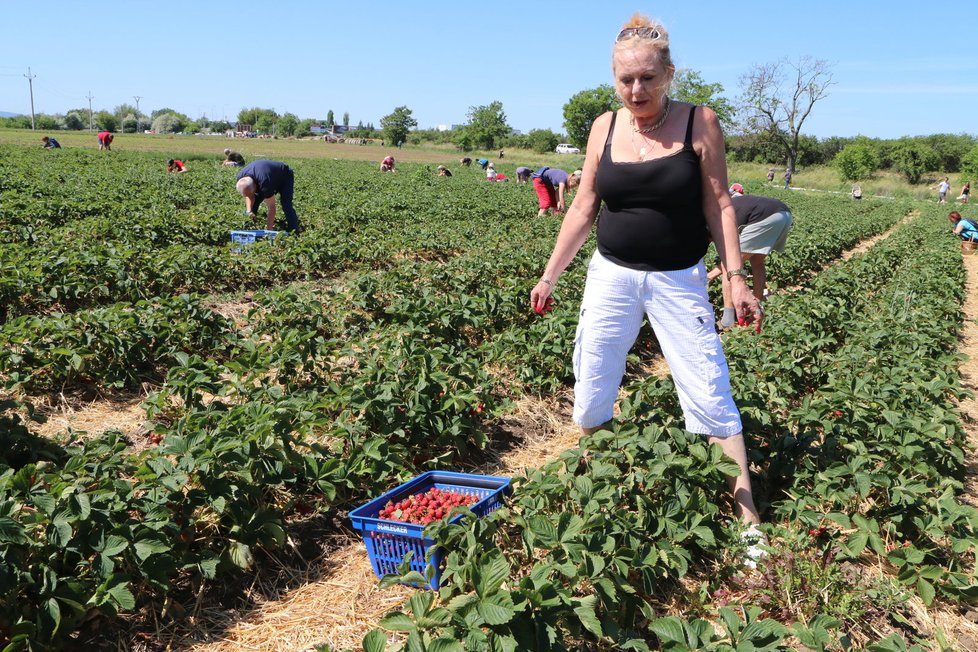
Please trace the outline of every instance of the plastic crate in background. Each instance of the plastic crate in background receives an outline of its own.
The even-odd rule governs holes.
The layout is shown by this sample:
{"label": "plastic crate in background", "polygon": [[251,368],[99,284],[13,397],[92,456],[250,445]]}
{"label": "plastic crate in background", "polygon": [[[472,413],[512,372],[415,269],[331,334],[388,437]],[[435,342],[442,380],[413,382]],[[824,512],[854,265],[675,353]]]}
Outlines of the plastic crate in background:
{"label": "plastic crate in background", "polygon": [[237,246],[231,250],[236,253],[240,252],[243,245],[252,244],[260,240],[268,240],[273,241],[278,235],[286,235],[280,231],[264,230],[235,230],[231,232],[231,242]]}
{"label": "plastic crate in background", "polygon": [[[414,552],[409,567],[425,575],[426,554],[435,541],[422,535],[425,526],[378,518],[379,511],[391,501],[399,501],[416,494],[422,494],[433,488],[477,496],[480,500],[468,508],[480,518],[502,506],[503,497],[511,492],[510,478],[489,476],[443,471],[429,471],[350,512],[350,517],[354,528],[361,531],[374,572],[379,577],[396,572],[408,552]],[[443,551],[437,550],[430,561],[435,570],[429,588],[439,589]],[[454,522],[462,517],[458,515],[450,519]]]}

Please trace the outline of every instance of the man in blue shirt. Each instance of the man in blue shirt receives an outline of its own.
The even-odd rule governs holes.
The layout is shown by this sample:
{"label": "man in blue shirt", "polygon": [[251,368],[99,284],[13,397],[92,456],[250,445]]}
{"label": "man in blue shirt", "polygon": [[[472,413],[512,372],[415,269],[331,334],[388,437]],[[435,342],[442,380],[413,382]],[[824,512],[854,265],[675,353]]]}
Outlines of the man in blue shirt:
{"label": "man in blue shirt", "polygon": [[61,148],[60,143],[56,139],[52,137],[44,136],[41,140],[45,149],[50,149]]}
{"label": "man in blue shirt", "polygon": [[299,233],[299,220],[293,205],[294,174],[291,168],[281,162],[269,160],[257,160],[245,166],[238,174],[236,188],[245,198],[246,213],[256,214],[260,203],[264,201],[267,208],[267,217],[266,224],[268,230],[275,230],[275,218],[276,210],[275,195],[279,194],[287,222],[287,230],[294,233]]}

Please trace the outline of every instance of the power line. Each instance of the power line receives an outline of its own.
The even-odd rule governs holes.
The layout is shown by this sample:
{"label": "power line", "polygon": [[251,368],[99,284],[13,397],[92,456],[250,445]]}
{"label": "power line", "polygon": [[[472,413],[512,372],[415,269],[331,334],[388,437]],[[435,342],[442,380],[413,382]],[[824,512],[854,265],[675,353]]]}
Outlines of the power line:
{"label": "power line", "polygon": [[140,122],[139,107],[139,103],[143,96],[133,96],[136,103],[136,117],[137,121],[136,134],[140,133]]}
{"label": "power line", "polygon": [[33,94],[32,82],[36,75],[31,75],[30,67],[28,67],[28,72],[24,76],[28,79],[30,92],[31,111],[32,125],[32,131],[35,130],[35,114]]}
{"label": "power line", "polygon": [[89,128],[90,132],[93,131],[93,118],[92,107],[91,102],[93,98],[90,91],[87,97],[89,104],[90,125]]}

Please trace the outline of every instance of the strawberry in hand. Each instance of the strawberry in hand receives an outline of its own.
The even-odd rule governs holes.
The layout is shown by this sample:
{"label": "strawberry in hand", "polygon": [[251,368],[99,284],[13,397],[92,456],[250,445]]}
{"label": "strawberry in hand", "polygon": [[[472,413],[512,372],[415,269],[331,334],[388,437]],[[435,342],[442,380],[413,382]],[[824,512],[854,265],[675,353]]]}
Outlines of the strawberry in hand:
{"label": "strawberry in hand", "polygon": [[552,311],[556,303],[553,297],[547,297],[543,305],[538,304],[534,306],[534,311],[540,315],[544,315]]}

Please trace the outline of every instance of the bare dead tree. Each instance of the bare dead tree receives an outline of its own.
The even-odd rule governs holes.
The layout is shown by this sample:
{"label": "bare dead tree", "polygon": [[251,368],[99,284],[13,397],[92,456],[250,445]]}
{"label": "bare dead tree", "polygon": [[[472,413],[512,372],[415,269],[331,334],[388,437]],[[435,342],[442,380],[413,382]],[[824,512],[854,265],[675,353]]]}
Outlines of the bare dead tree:
{"label": "bare dead tree", "polygon": [[739,109],[742,129],[747,134],[766,134],[782,145],[787,158],[787,167],[793,174],[798,156],[799,142],[802,127],[817,102],[828,96],[828,89],[833,83],[830,62],[805,56],[795,61],[783,59],[773,63],[756,65],[739,79],[742,92]]}

